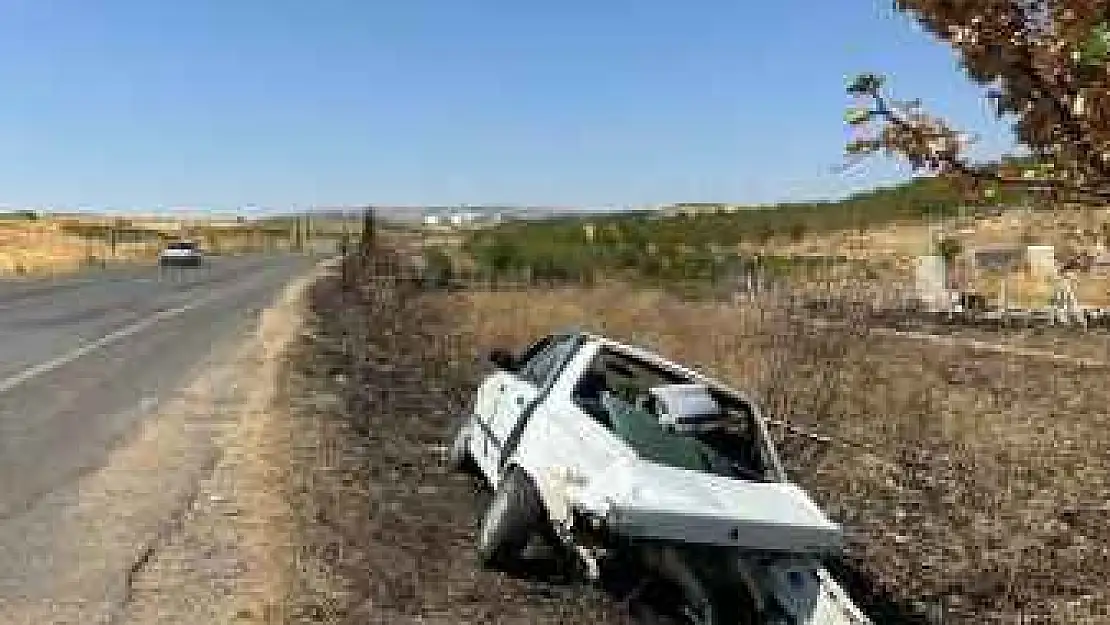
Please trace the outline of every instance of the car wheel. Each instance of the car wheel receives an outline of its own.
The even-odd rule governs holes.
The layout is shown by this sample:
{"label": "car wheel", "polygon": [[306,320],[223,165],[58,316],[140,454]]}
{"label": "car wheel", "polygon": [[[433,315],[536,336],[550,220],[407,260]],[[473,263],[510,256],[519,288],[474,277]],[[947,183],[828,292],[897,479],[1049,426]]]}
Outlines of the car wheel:
{"label": "car wheel", "polygon": [[639,591],[640,598],[634,599],[636,603],[630,606],[638,621],[662,625],[722,625],[726,622],[748,622],[741,617],[736,620],[724,621],[719,617],[716,605],[709,599],[699,594],[693,595],[679,583],[672,580],[649,580]]}
{"label": "car wheel", "polygon": [[631,582],[634,589],[624,596],[623,602],[638,621],[655,625],[722,625],[726,623],[749,622],[754,606],[744,592],[728,582],[712,578],[677,548],[645,545],[618,555],[609,567],[610,583]]}
{"label": "car wheel", "polygon": [[500,483],[481,521],[477,539],[477,554],[480,565],[485,568],[506,568],[527,546],[530,539],[540,527],[544,519],[544,512],[538,492],[529,476],[520,469],[513,469]]}

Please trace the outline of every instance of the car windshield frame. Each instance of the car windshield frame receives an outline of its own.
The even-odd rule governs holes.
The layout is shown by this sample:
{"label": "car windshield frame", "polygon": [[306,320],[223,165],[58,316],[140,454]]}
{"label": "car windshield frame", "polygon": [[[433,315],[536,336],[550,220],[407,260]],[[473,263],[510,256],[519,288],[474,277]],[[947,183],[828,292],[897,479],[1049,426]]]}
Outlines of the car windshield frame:
{"label": "car windshield frame", "polygon": [[680,432],[664,428],[656,414],[637,400],[649,397],[647,390],[658,385],[697,383],[693,379],[664,365],[648,362],[636,356],[603,346],[593,358],[590,368],[604,380],[595,401],[582,397],[581,377],[571,393],[572,399],[585,413],[601,423],[605,429],[641,458],[666,466],[681,468],[738,480],[764,482],[775,481],[770,461],[765,457],[767,442],[758,424],[755,409],[746,402],[721,390],[710,388],[710,392],[723,410],[724,421],[720,427],[705,431]]}

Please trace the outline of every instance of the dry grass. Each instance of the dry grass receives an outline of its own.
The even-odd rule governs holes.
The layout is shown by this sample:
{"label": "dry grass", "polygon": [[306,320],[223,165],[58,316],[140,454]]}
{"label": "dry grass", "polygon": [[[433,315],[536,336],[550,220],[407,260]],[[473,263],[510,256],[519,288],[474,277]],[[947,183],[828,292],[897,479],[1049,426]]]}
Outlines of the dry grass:
{"label": "dry grass", "polygon": [[[660,290],[639,290],[616,283],[598,289],[565,288],[546,291],[470,291],[449,296],[463,323],[464,332],[480,350],[495,345],[519,347],[554,328],[565,326],[582,326],[650,345],[670,354],[680,354],[688,363],[712,366],[717,373],[728,378],[752,381],[761,377],[762,367],[755,359],[740,359],[731,356],[740,353],[769,353],[775,342],[772,329],[784,323],[781,316],[757,311],[753,314],[737,315],[735,309],[712,302],[692,303],[679,301]],[[707,328],[728,328],[728,332],[720,331],[707,332]]]}
{"label": "dry grass", "polygon": [[454,314],[438,301],[422,298],[411,285],[399,284],[377,270],[352,261],[344,273],[351,279],[330,278],[313,289],[315,319],[309,326],[311,333],[296,345],[283,384],[290,396],[291,417],[303,433],[297,439],[315,443],[289,462],[303,487],[296,501],[302,523],[296,560],[301,573],[291,591],[285,623],[370,624],[520,624],[623,623],[622,614],[599,593],[544,579],[526,579],[477,568],[472,552],[478,502],[469,479],[446,471],[439,448],[469,399],[474,379],[468,360],[459,355]]}
{"label": "dry grass", "polygon": [[[1054,246],[1059,251],[1066,254],[1079,251],[1094,252],[1107,243],[1105,236],[1110,224],[1110,209],[1061,207],[1052,212],[1029,212],[1014,209],[995,216],[961,220],[949,219],[934,225],[960,240],[965,249],[999,246],[1017,246],[1030,242]],[[858,260],[885,261],[891,268],[882,272],[887,279],[904,280],[913,276],[914,258],[929,251],[933,225],[919,222],[904,222],[875,227],[862,232],[854,230],[813,233],[794,241],[779,237],[758,248],[763,253],[791,256],[843,256]],[[1052,284],[1040,284],[1016,273],[1006,278],[1008,299],[1013,306],[1037,307],[1046,305],[1053,289]],[[1082,304],[1090,306],[1110,306],[1110,276],[1078,275],[1073,278],[1077,297]],[[995,300],[1001,292],[1001,278],[984,276],[972,285]]]}
{"label": "dry grass", "polygon": [[796,241],[783,240],[771,241],[768,247],[776,253],[787,255],[844,255],[850,258],[865,259],[880,257],[912,256],[925,253],[929,249],[930,229],[928,224],[916,223],[897,223],[869,229],[863,232],[856,230],[845,230],[810,234]]}
{"label": "dry grass", "polygon": [[0,275],[29,275],[71,271],[87,265],[91,259],[110,259],[128,260],[153,258],[157,254],[158,246],[150,244],[122,243],[117,245],[114,255],[106,242],[90,240],[64,232],[60,223],[54,220],[0,222]]}
{"label": "dry grass", "polygon": [[1060,280],[1066,280],[1071,283],[1078,301],[1085,306],[1110,307],[1110,276],[1081,273],[1076,272],[1061,278],[1037,275],[1024,269],[1004,274],[995,273],[989,274],[985,272],[969,283],[970,287],[986,296],[992,302],[1000,304],[1004,301],[1010,306],[1033,308],[1048,306]]}
{"label": "dry grass", "polygon": [[449,296],[473,347],[518,346],[556,327],[584,323],[616,336],[645,343],[763,395],[774,413],[837,442],[825,445],[783,435],[782,440],[794,478],[812,489],[832,513],[856,532],[851,551],[890,594],[902,601],[947,596],[958,622],[1016,622],[1021,611],[1061,623],[1110,621],[1105,579],[1110,577],[1106,502],[1110,500],[1110,469],[1104,455],[1110,441],[1106,371],[1070,369],[1047,363],[873,336],[865,332],[821,333],[791,325],[764,305],[687,304],[656,293],[608,288],[518,292],[469,292]]}
{"label": "dry grass", "polygon": [[[789,318],[785,301],[773,298],[732,304],[683,302],[661,292],[608,283],[605,287],[401,294],[380,271],[364,275],[354,271],[349,291],[330,284],[318,299],[317,313],[327,320],[316,341],[329,337],[336,362],[311,364],[312,380],[325,373],[345,389],[350,442],[335,447],[359,448],[343,474],[318,483],[316,522],[305,529],[324,534],[320,554],[342,554],[325,575],[346,590],[340,603],[328,592],[315,603],[338,611],[326,622],[414,622],[417,612],[436,622],[606,622],[604,602],[575,604],[566,597],[547,603],[510,580],[477,572],[465,561],[474,527],[465,508],[470,496],[451,485],[427,452],[471,395],[475,379],[468,357],[492,346],[518,347],[553,329],[577,324],[649,346],[761,395],[772,413],[829,443],[775,429],[790,471],[850,532],[849,558],[869,584],[852,586],[860,603],[872,610],[940,597],[948,604],[951,623],[1109,623],[1110,529],[1105,524],[1110,498],[1110,469],[1106,460],[1110,398],[1105,369],[1080,369],[1035,359],[877,336],[854,322],[841,331],[819,331]],[[1054,346],[1064,352],[1090,340],[1060,335]],[[1020,343],[1029,339],[1000,334],[993,340]],[[420,488],[434,489],[438,497],[420,497]]]}
{"label": "dry grass", "polygon": [[79,217],[58,217],[33,220],[0,220],[0,276],[36,275],[50,273],[63,273],[106,262],[149,262],[156,258],[164,243],[156,237],[182,237],[196,239],[210,253],[232,254],[270,249],[289,249],[293,246],[294,232],[266,237],[250,225],[215,224],[171,218],[157,220],[138,218],[132,219],[129,228],[133,230],[148,231],[149,239],[141,242],[119,241],[114,247],[100,237],[82,235],[66,228],[108,226],[114,219],[107,216],[91,214]]}

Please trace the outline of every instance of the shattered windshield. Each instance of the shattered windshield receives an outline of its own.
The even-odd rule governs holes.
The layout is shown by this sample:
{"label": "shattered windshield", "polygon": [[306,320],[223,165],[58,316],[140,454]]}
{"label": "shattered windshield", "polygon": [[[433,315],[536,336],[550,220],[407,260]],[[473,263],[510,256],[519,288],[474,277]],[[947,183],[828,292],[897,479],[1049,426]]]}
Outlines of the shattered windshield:
{"label": "shattered windshield", "polygon": [[652,462],[673,467],[709,473],[724,477],[762,480],[763,476],[755,460],[755,454],[743,452],[752,447],[752,443],[736,435],[736,429],[725,426],[701,433],[685,433],[664,428],[655,414],[620,398],[613,393],[605,393],[602,397],[602,405],[608,414],[613,433],[621,439],[641,457]]}
{"label": "shattered windshield", "polygon": [[644,459],[668,466],[710,473],[726,477],[761,481],[765,479],[765,472],[751,415],[730,401],[721,401],[725,414],[719,427],[696,432],[685,432],[664,427],[655,413],[646,407],[646,399],[651,388],[664,384],[679,384],[687,381],[680,375],[614,352],[604,351],[595,359],[574,390],[574,400],[578,405]]}

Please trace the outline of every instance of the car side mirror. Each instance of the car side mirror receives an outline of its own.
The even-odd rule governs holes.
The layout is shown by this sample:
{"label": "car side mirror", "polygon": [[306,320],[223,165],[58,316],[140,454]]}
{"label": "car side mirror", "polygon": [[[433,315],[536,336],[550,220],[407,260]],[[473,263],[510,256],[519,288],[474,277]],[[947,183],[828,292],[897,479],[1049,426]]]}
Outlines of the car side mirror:
{"label": "car side mirror", "polygon": [[517,364],[516,357],[510,351],[500,348],[494,348],[487,355],[487,360],[500,370],[509,371],[515,371]]}

